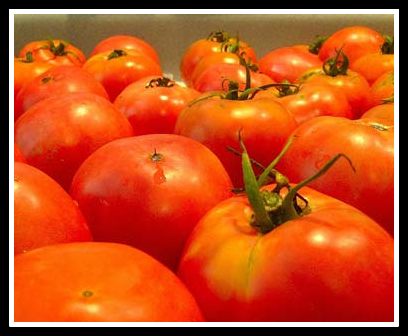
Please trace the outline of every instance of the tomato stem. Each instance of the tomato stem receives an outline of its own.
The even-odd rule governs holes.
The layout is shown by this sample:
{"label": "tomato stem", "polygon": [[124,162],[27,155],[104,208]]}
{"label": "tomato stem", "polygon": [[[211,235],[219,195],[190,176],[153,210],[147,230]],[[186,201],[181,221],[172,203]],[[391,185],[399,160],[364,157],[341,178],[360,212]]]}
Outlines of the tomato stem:
{"label": "tomato stem", "polygon": [[312,41],[309,45],[308,51],[313,54],[318,54],[320,50],[324,43],[328,38],[327,36],[323,36],[317,35],[314,41]]}
{"label": "tomato stem", "polygon": [[343,51],[343,47],[337,51],[335,56],[325,61],[323,65],[323,70],[325,74],[330,76],[335,77],[338,75],[347,75],[347,71],[349,66],[349,60],[348,58]]}
{"label": "tomato stem", "polygon": [[120,57],[124,56],[128,55],[127,54],[124,50],[116,49],[114,50],[108,55],[107,59],[109,60]]}
{"label": "tomato stem", "polygon": [[382,54],[394,54],[394,36],[384,35],[384,40],[385,40],[382,46],[381,45],[381,50]]}
{"label": "tomato stem", "polygon": [[171,78],[163,77],[159,77],[149,81],[145,86],[145,88],[164,87],[172,87],[176,84],[175,81],[170,79]]}

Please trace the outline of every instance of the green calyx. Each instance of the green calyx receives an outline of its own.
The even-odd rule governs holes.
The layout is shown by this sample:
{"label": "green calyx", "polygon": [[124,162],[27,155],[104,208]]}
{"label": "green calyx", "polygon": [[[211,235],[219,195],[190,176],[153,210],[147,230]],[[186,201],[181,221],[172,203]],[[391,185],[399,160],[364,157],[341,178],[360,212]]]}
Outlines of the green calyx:
{"label": "green calyx", "polygon": [[310,53],[315,54],[317,55],[319,52],[321,48],[324,43],[328,38],[327,36],[320,36],[318,35],[313,42],[309,44],[309,48],[308,49]]}
{"label": "green calyx", "polygon": [[325,74],[334,77],[338,75],[347,75],[347,73],[349,66],[349,60],[348,58],[342,50],[342,49],[338,50],[335,56],[325,61],[323,65],[323,70]]}
{"label": "green calyx", "polygon": [[112,51],[107,57],[108,60],[114,59],[120,57],[126,56],[127,54],[124,50],[118,49],[116,49]]}
{"label": "green calyx", "polygon": [[159,77],[149,81],[145,86],[145,88],[164,87],[172,87],[176,84],[175,81],[170,79],[171,78],[163,77]]}
{"label": "green calyx", "polygon": [[384,35],[384,42],[382,46],[381,45],[381,50],[382,54],[394,54],[394,36]]}
{"label": "green calyx", "polygon": [[207,40],[215,42],[223,43],[228,41],[230,38],[230,34],[224,31],[214,31],[216,32],[211,32],[207,38]]}

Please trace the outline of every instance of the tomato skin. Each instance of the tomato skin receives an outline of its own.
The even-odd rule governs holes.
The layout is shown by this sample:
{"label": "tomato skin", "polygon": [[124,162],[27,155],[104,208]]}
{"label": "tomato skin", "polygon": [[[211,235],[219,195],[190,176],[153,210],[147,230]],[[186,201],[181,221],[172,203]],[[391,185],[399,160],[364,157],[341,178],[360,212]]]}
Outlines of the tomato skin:
{"label": "tomato skin", "polygon": [[193,297],[179,279],[161,264],[143,252],[125,245],[106,243],[73,243],[46,247],[15,257],[14,298],[14,311],[15,321],[20,322],[26,321],[59,322],[156,322],[187,321],[196,322],[203,321],[201,313]]}
{"label": "tomato skin", "polygon": [[314,67],[321,67],[322,63],[318,56],[308,52],[307,47],[297,46],[290,47],[284,47],[273,50],[268,53],[259,60],[259,64],[260,72],[265,74],[277,82],[282,82],[283,80],[287,80],[292,83],[293,83],[307,70]]}
{"label": "tomato skin", "polygon": [[[192,83],[192,87],[198,91],[202,92],[217,91],[228,91],[228,80],[238,81],[239,85],[239,89],[244,91],[246,82],[246,71],[244,65],[236,64],[218,63],[220,64],[215,64],[209,67],[200,74]],[[264,74],[251,71],[251,86],[252,88],[274,83],[274,81]]]}
{"label": "tomato skin", "polygon": [[323,44],[319,52],[319,57],[322,61],[326,61],[329,58],[335,56],[338,50],[342,49],[349,59],[350,63],[352,63],[362,56],[367,54],[380,52],[382,46],[385,41],[383,36],[378,32],[368,27],[362,26],[351,26],[338,30],[327,39]]}
{"label": "tomato skin", "polygon": [[239,150],[238,135],[239,130],[242,130],[242,135],[249,153],[254,158],[266,166],[277,156],[290,134],[296,127],[296,122],[294,118],[280,103],[268,98],[244,101],[210,98],[198,102],[183,110],[176,122],[175,133],[195,139],[205,145],[218,156],[228,173],[235,187],[239,187],[243,185],[242,177],[241,158],[229,152],[227,145]]}
{"label": "tomato skin", "polygon": [[191,88],[181,86],[175,83],[172,87],[150,87],[146,88],[146,84],[157,77],[151,76],[139,80],[127,86],[115,100],[114,105],[120,111],[127,117],[133,128],[134,135],[153,134],[168,134],[173,132],[178,115],[189,103],[200,95],[200,93]]}
{"label": "tomato skin", "polygon": [[393,321],[393,239],[377,224],[355,208],[309,188],[302,188],[300,193],[308,199],[312,212],[300,218],[286,222],[270,232],[263,235],[250,225],[250,219],[253,212],[245,196],[237,196],[222,202],[206,214],[198,224],[187,242],[179,267],[178,275],[194,295],[207,321],[315,321],[323,322],[346,321]]}
{"label": "tomato skin", "polygon": [[119,111],[106,99],[90,93],[73,93],[60,96],[52,97],[41,101],[34,105],[19,118],[15,125],[15,140],[24,154],[28,163],[40,169],[53,178],[67,190],[69,189],[73,176],[83,161],[93,152],[104,144],[116,139],[133,135],[132,127],[124,115]]}
{"label": "tomato skin", "polygon": [[394,96],[394,71],[389,71],[380,76],[372,85],[370,89],[370,108],[384,103],[384,100],[388,99]]}
{"label": "tomato skin", "polygon": [[383,123],[387,125],[394,125],[394,103],[386,103],[388,104],[383,104],[375,106],[374,107],[370,109],[361,116],[361,119],[367,118],[372,119],[380,119],[382,124]]}
{"label": "tomato skin", "polygon": [[368,119],[355,120],[333,117],[318,117],[302,124],[293,133],[296,137],[288,151],[277,165],[277,169],[294,182],[300,181],[312,175],[330,158],[339,153],[343,153],[349,157],[355,168],[355,173],[346,161],[336,163],[331,169],[318,179],[310,183],[309,186],[319,191],[352,205],[371,217],[392,234],[394,229],[394,127],[382,123],[376,119],[372,120]]}
{"label": "tomato skin", "polygon": [[[172,269],[176,267],[185,241],[198,220],[212,207],[220,201],[231,196],[231,182],[225,170],[215,155],[199,143],[187,138],[176,135],[152,134],[113,141],[94,152],[81,166],[74,177],[71,189],[71,195],[78,203],[89,225],[95,240],[123,243],[136,247],[148,253]],[[164,157],[156,161],[153,155],[155,151]]]}
{"label": "tomato skin", "polygon": [[162,70],[159,64],[158,64],[150,58],[133,50],[121,50],[122,56],[109,58],[113,51],[113,50],[97,54],[88,59],[86,63],[83,65],[83,69],[90,73],[98,81],[103,85],[108,93],[110,100],[113,102],[120,93],[130,84],[144,77],[152,75],[158,76],[162,76]]}
{"label": "tomato skin", "polygon": [[62,42],[65,46],[64,50],[68,53],[63,55],[59,55],[52,52],[51,47],[51,40],[45,40],[33,41],[27,44],[21,49],[19,53],[19,57],[25,57],[27,52],[32,52],[35,59],[42,60],[54,65],[73,65],[80,66],[86,61],[86,57],[82,51],[78,48],[71,44],[63,40],[56,39],[52,41],[56,47]]}
{"label": "tomato skin", "polygon": [[349,118],[353,117],[350,104],[343,92],[339,89],[329,85],[319,84],[307,83],[301,86],[298,93],[293,94],[282,97],[278,97],[275,89],[259,92],[255,98],[256,99],[261,97],[272,96],[286,108],[294,117],[299,125],[300,124],[306,121],[319,116],[332,116]]}
{"label": "tomato skin", "polygon": [[26,161],[24,157],[16,143],[14,143],[14,162],[21,162],[25,163]]}
{"label": "tomato skin", "polygon": [[92,237],[88,227],[77,205],[73,201],[71,197],[50,177],[36,168],[21,162],[15,162],[14,169],[14,251],[15,255],[44,246],[71,242],[91,241]]}
{"label": "tomato skin", "polygon": [[90,57],[100,53],[117,49],[134,50],[140,53],[149,57],[157,63],[160,64],[159,56],[154,48],[146,41],[142,39],[135,36],[125,35],[114,35],[100,41],[94,48],[90,54]]}
{"label": "tomato skin", "polygon": [[29,107],[30,107],[41,100],[51,97],[75,92],[92,93],[108,99],[108,94],[102,85],[97,81],[90,74],[78,67],[66,66],[55,66],[50,69],[26,84],[20,91],[15,100],[14,115],[16,121]]}
{"label": "tomato skin", "polygon": [[380,76],[389,71],[394,71],[394,55],[390,54],[373,53],[364,55],[351,64],[349,68],[356,72],[357,72],[364,76],[371,86]]}

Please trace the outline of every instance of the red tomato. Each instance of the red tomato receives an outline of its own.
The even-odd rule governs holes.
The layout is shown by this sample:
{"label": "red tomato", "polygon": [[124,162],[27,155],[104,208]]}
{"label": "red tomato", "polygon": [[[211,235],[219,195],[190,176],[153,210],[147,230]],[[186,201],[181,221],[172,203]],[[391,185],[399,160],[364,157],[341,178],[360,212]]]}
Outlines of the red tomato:
{"label": "red tomato", "polygon": [[140,53],[149,57],[157,63],[160,63],[158,55],[156,51],[149,43],[144,40],[134,36],[126,35],[114,35],[100,41],[91,52],[90,57],[91,57],[99,53],[113,50],[117,49],[128,50],[134,50]]}
{"label": "red tomato", "polygon": [[69,93],[78,92],[93,93],[105,98],[108,98],[108,94],[102,85],[97,81],[87,72],[78,67],[66,66],[56,66],[45,72],[41,75],[36,77],[25,85],[20,91],[15,100],[14,113],[15,120],[34,104],[46,98]]}
{"label": "red tomato", "polygon": [[91,234],[85,221],[78,207],[67,193],[50,177],[39,170],[29,165],[23,163],[15,162],[14,175],[14,253],[19,254],[43,246],[71,242],[88,241],[92,240]]}
{"label": "red tomato", "polygon": [[[194,295],[207,321],[289,321],[293,322],[376,321],[393,321],[393,239],[372,220],[356,209],[335,199],[308,188],[303,188],[300,192],[308,201],[310,212],[298,218],[286,221],[267,233],[260,233],[252,221],[254,213],[245,196],[233,197],[221,203],[209,211],[200,221],[187,242],[179,267],[178,275]],[[271,190],[275,186],[271,185],[266,190]]]}
{"label": "red tomato", "polygon": [[125,245],[106,243],[73,243],[45,247],[16,257],[14,267],[14,321],[21,322],[148,322],[203,321],[200,311],[193,297],[179,279],[161,264],[143,252]]}
{"label": "red tomato", "polygon": [[14,143],[14,161],[17,162],[21,162],[25,163],[26,161],[24,157],[16,143]]}
{"label": "red tomato", "polygon": [[384,37],[378,32],[368,27],[362,26],[351,26],[338,30],[325,41],[320,49],[319,54],[320,59],[324,61],[336,55],[336,54],[341,48],[348,57],[351,63],[352,63],[364,55],[371,53],[376,53],[381,51],[381,48],[385,41]]}
{"label": "red tomato", "polygon": [[53,66],[52,64],[42,61],[36,61],[30,56],[23,58],[14,58],[14,97],[16,97],[18,93],[21,89],[25,83],[29,82],[38,76],[45,72]]}
{"label": "red tomato", "polygon": [[[209,67],[200,74],[192,83],[192,87],[198,91],[202,92],[215,91],[228,91],[228,84],[227,82],[231,80],[239,83],[239,89],[244,90],[246,86],[246,70],[244,65],[237,64],[218,63],[220,64],[215,64]],[[274,83],[274,81],[266,75],[264,74],[251,71],[251,86],[252,88]]]}
{"label": "red tomato", "polygon": [[320,116],[334,116],[339,117],[352,118],[352,114],[351,107],[344,93],[339,89],[329,85],[309,83],[307,83],[299,87],[299,90],[280,97],[280,93],[275,88],[264,91],[258,93],[255,99],[262,97],[270,96],[275,98],[279,102],[293,115],[299,125],[300,124],[310,119]]}
{"label": "red tomato", "polygon": [[310,183],[310,187],[339,199],[359,209],[371,217],[384,227],[388,232],[393,233],[394,225],[394,128],[383,124],[376,120],[365,119],[359,120],[352,120],[334,117],[318,117],[302,124],[292,133],[297,137],[277,166],[279,171],[288,176],[291,181],[298,182],[312,175],[331,157],[338,153],[343,153],[350,158],[356,170],[355,172],[344,162],[340,162],[330,169],[324,176]]}
{"label": "red tomato", "polygon": [[116,98],[114,104],[116,108],[124,114],[132,125],[135,135],[166,133],[173,133],[176,121],[179,114],[189,103],[201,94],[193,89],[178,85],[176,82],[164,77],[155,77],[151,76],[140,80],[131,84],[122,91],[120,95]]}
{"label": "red tomato", "polygon": [[[195,68],[202,58],[213,53],[218,53],[232,46],[235,48],[237,43],[237,37],[232,37],[226,32],[219,31],[217,32],[213,32],[205,39],[200,39],[191,44],[184,53],[180,65],[181,75],[183,80],[189,84],[190,80]],[[256,57],[254,49],[249,46],[246,42],[239,40],[238,53],[243,54],[249,59],[256,63]]]}
{"label": "red tomato", "polygon": [[133,50],[112,50],[97,54],[89,59],[87,61],[82,68],[92,74],[96,80],[100,82],[105,88],[109,95],[111,101],[113,102],[120,93],[130,84],[144,77],[152,75],[155,76],[162,76],[161,66],[150,58]]}
{"label": "red tomato", "polygon": [[116,140],[102,147],[91,155],[81,166],[74,177],[70,194],[77,200],[94,236],[95,240],[123,243],[139,248],[148,253],[172,269],[176,267],[186,239],[197,222],[209,209],[222,200],[230,197],[232,185],[227,173],[215,155],[201,144],[190,139],[174,135],[154,134]]}
{"label": "red tomato", "polygon": [[384,123],[387,125],[394,125],[394,103],[386,103],[388,104],[383,104],[375,106],[369,110],[361,116],[361,119],[367,118],[372,119],[380,119],[382,123]]}
{"label": "red tomato", "polygon": [[387,54],[373,53],[364,55],[358,59],[350,65],[350,69],[354,70],[364,76],[370,85],[374,83],[380,76],[389,71],[394,71],[394,55]]}
{"label": "red tomato", "polygon": [[73,45],[66,41],[58,39],[53,40],[46,40],[34,41],[27,44],[23,47],[19,53],[19,57],[24,57],[28,52],[32,52],[35,59],[46,61],[54,65],[72,65],[81,66],[85,62],[86,58],[83,52],[79,49]]}
{"label": "red tomato", "polygon": [[238,149],[238,133],[241,129],[248,149],[259,162],[265,165],[269,164],[278,154],[292,131],[296,128],[296,122],[293,116],[279,103],[270,98],[247,100],[237,100],[221,99],[217,97],[212,97],[198,102],[185,109],[178,118],[175,129],[175,133],[192,138],[202,143],[214,152],[221,161],[229,174],[235,187],[242,187],[242,171],[239,157],[226,150],[228,146]]}
{"label": "red tomato", "polygon": [[121,113],[106,99],[90,93],[71,93],[65,95],[49,98],[41,101],[34,105],[19,118],[15,125],[15,140],[21,149],[28,163],[42,170],[68,190],[74,174],[83,161],[94,151],[106,143],[119,138],[133,136],[132,128],[125,116]]}
{"label": "red tomato", "polygon": [[318,56],[313,54],[308,51],[307,46],[294,46],[290,47],[285,47],[272,50],[259,60],[259,64],[260,72],[265,74],[272,78],[274,81],[279,82],[286,80],[293,83],[307,70],[314,67],[320,67],[322,63]]}
{"label": "red tomato", "polygon": [[388,100],[394,97],[394,71],[389,71],[380,76],[372,85],[370,91],[370,106],[374,106],[382,104]]}

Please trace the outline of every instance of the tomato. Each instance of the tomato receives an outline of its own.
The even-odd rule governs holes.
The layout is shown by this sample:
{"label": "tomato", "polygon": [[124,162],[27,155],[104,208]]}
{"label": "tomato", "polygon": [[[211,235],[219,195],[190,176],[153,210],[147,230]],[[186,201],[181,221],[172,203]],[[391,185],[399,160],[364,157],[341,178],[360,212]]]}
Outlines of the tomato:
{"label": "tomato", "polygon": [[29,82],[37,76],[38,76],[45,72],[53,66],[52,64],[42,61],[35,61],[31,56],[27,56],[24,58],[14,58],[14,97],[16,97],[18,93],[21,89],[25,83]]}
{"label": "tomato", "polygon": [[394,127],[382,123],[378,120],[363,119],[359,120],[350,120],[345,118],[331,117],[319,117],[308,121],[299,126],[293,133],[296,139],[278,165],[278,170],[285,174],[294,182],[300,181],[316,172],[327,159],[338,153],[344,153],[350,158],[355,168],[354,172],[345,162],[340,162],[319,179],[310,183],[310,187],[339,199],[359,209],[371,217],[384,227],[388,232],[393,233],[394,225]]}
{"label": "tomato", "polygon": [[14,161],[17,162],[21,162],[25,163],[26,161],[22,153],[21,152],[21,151],[17,145],[17,144],[14,143]]}
{"label": "tomato", "polygon": [[306,71],[311,68],[321,66],[322,63],[318,56],[311,53],[307,50],[307,46],[298,46],[286,47],[276,49],[271,51],[259,60],[259,66],[260,72],[265,74],[272,78],[274,81],[279,82],[286,80],[293,83]]}
{"label": "tomato", "polygon": [[240,164],[240,158],[228,151],[227,147],[238,149],[238,131],[242,130],[243,136],[249,150],[260,163],[266,165],[277,155],[290,134],[296,127],[296,122],[293,116],[279,103],[270,98],[247,100],[220,99],[219,97],[214,97],[199,101],[183,110],[176,122],[175,133],[195,139],[205,145],[218,156],[230,176],[235,187],[242,187],[242,176]]}
{"label": "tomato", "polygon": [[48,245],[72,242],[88,241],[92,240],[91,234],[85,221],[78,207],[71,198],[54,180],[44,173],[32,166],[19,162],[15,162],[14,169],[14,253],[17,254]]}
{"label": "tomato", "polygon": [[286,95],[284,91],[278,92],[275,88],[264,91],[258,93],[255,99],[262,97],[271,96],[275,98],[279,102],[293,115],[299,125],[300,124],[310,119],[320,116],[326,115],[339,117],[352,118],[352,114],[351,107],[344,93],[339,89],[329,85],[309,83],[306,83],[293,92],[291,92]]}
{"label": "tomato", "polygon": [[332,34],[322,45],[319,52],[319,58],[323,61],[325,61],[336,54],[341,49],[346,54],[350,61],[352,63],[364,55],[371,53],[376,53],[381,51],[381,48],[385,41],[384,37],[378,32],[368,27],[362,26],[351,26],[339,30]]}
{"label": "tomato", "polygon": [[20,91],[15,100],[14,113],[15,121],[21,115],[30,107],[41,100],[51,97],[76,92],[82,92],[93,93],[105,98],[108,98],[108,94],[102,85],[97,81],[87,72],[78,67],[66,66],[57,66],[50,69],[26,84]]}
{"label": "tomato", "polygon": [[383,123],[387,125],[394,125],[394,103],[386,103],[388,104],[383,104],[375,106],[374,107],[370,109],[361,116],[361,119],[365,118],[374,119],[380,119],[382,124]]}
{"label": "tomato", "polygon": [[157,63],[160,63],[158,54],[154,48],[149,43],[142,39],[135,36],[125,35],[114,35],[100,41],[94,48],[90,54],[90,57],[100,53],[117,49],[126,50],[133,50],[137,51],[142,54],[149,57]]}
{"label": "tomato", "polygon": [[84,64],[83,69],[93,75],[95,79],[103,85],[108,93],[111,101],[113,102],[120,93],[130,84],[144,77],[152,75],[157,76],[162,76],[161,66],[150,58],[133,50],[119,50],[108,51],[97,54],[88,59],[86,63]]}
{"label": "tomato", "polygon": [[181,86],[175,82],[165,77],[151,77],[141,79],[127,86],[115,100],[114,104],[116,108],[124,114],[132,125],[135,135],[159,133],[173,133],[176,121],[179,114],[189,103],[201,94],[193,89]]}
{"label": "tomato", "polygon": [[203,145],[188,138],[165,134],[153,134],[112,141],[94,152],[81,166],[74,177],[71,189],[71,195],[77,201],[89,224],[95,240],[123,243],[136,247],[148,253],[172,269],[176,267],[186,239],[200,218],[212,207],[220,201],[230,197],[232,185],[230,179],[222,165],[215,155]]}
{"label": "tomato", "polygon": [[[246,70],[244,65],[236,64],[218,63],[220,64],[215,64],[209,67],[200,74],[192,83],[192,87],[198,91],[202,92],[215,91],[228,91],[228,81],[235,81],[239,83],[239,89],[244,90],[246,86]],[[251,86],[252,88],[274,83],[273,80],[264,74],[251,71]]]}
{"label": "tomato", "polygon": [[54,65],[72,65],[81,66],[85,62],[86,58],[83,52],[79,49],[73,45],[66,41],[58,39],[52,40],[44,40],[34,41],[27,44],[21,49],[19,53],[19,57],[24,57],[28,52],[32,52],[35,59],[46,61]]}
{"label": "tomato", "polygon": [[17,256],[14,263],[14,317],[16,322],[173,322],[177,321],[190,322],[203,321],[201,313],[194,299],[183,284],[173,273],[151,257],[140,251],[125,245],[106,243],[91,243],[64,244],[46,247]]}
{"label": "tomato", "polygon": [[21,149],[28,163],[42,170],[68,190],[73,176],[80,165],[89,155],[104,144],[116,139],[133,135],[132,127],[124,115],[120,112],[106,99],[90,93],[72,93],[49,98],[39,102],[26,111],[17,121],[15,125],[15,140]]}
{"label": "tomato", "polygon": [[[340,201],[306,187],[301,189],[300,194],[307,199],[310,212],[279,224],[274,229],[261,233],[253,220],[254,212],[246,196],[237,196],[222,202],[208,212],[197,225],[187,243],[181,259],[178,275],[194,295],[207,321],[335,322],[368,321],[393,321],[393,239],[375,222],[356,209]],[[274,214],[270,213],[271,218],[278,219]],[[273,184],[265,189],[272,190]]]}
{"label": "tomato", "polygon": [[350,66],[351,69],[359,73],[365,77],[371,86],[380,76],[389,71],[394,71],[394,55],[375,53],[370,53],[372,54],[367,54],[359,58],[354,62]]}
{"label": "tomato", "polygon": [[371,107],[382,104],[387,101],[394,97],[394,71],[389,71],[380,76],[372,85],[370,91],[370,105]]}
{"label": "tomato", "polygon": [[220,31],[216,32],[212,32],[206,39],[200,39],[191,44],[183,54],[180,65],[181,77],[188,84],[190,83],[190,79],[193,73],[195,68],[203,57],[207,56],[213,53],[219,53],[230,48],[237,49],[238,54],[244,54],[246,58],[256,62],[256,55],[254,49],[249,46],[246,42],[239,40],[235,37],[231,37],[227,32]]}

